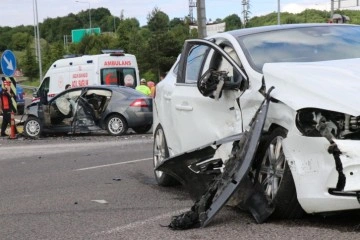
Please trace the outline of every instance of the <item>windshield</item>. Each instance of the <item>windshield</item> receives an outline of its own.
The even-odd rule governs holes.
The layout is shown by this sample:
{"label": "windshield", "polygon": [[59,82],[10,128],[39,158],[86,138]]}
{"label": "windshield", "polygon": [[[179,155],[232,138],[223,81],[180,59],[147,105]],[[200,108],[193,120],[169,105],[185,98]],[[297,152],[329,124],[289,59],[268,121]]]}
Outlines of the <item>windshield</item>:
{"label": "windshield", "polygon": [[305,27],[301,27],[293,29],[287,29],[258,33],[239,37],[238,40],[243,47],[249,62],[256,71],[262,72],[262,68],[265,63],[280,62],[310,62],[356,58],[360,58],[360,26],[326,25],[327,26]]}

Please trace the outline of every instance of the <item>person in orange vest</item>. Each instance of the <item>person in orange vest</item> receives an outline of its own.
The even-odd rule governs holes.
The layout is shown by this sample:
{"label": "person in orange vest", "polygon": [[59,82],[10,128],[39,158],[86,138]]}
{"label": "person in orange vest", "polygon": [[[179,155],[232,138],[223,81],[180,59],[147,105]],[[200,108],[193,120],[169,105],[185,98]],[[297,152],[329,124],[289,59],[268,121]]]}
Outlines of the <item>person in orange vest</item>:
{"label": "person in orange vest", "polygon": [[10,123],[11,119],[11,96],[9,92],[8,86],[10,86],[9,82],[5,80],[4,85],[4,86],[1,93],[0,94],[0,101],[1,109],[3,117],[1,128],[1,136],[8,136],[5,132],[5,131],[7,127]]}

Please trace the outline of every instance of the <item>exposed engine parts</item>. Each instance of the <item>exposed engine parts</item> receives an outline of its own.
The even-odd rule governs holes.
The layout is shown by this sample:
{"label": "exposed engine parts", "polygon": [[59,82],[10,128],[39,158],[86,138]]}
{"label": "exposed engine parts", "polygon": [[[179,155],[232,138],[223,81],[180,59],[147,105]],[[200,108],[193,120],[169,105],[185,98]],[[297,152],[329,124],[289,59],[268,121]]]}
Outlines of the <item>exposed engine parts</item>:
{"label": "exposed engine parts", "polygon": [[326,137],[330,142],[332,138],[333,139],[353,139],[360,140],[360,116],[357,117],[346,114],[335,112],[325,110],[308,108],[300,110],[297,115],[296,122],[297,126],[302,133],[306,136],[314,136],[312,137],[321,136]]}
{"label": "exposed engine parts", "polygon": [[317,109],[303,109],[298,112],[296,122],[297,126],[302,133],[307,136],[311,136],[315,137],[319,136],[325,137],[330,143],[328,150],[329,153],[333,155],[335,162],[336,169],[338,173],[338,179],[336,187],[334,190],[339,191],[343,191],[346,183],[346,177],[343,171],[343,165],[340,158],[341,152],[340,150],[334,141],[334,139],[360,139],[360,116],[356,117],[345,114],[329,111]]}

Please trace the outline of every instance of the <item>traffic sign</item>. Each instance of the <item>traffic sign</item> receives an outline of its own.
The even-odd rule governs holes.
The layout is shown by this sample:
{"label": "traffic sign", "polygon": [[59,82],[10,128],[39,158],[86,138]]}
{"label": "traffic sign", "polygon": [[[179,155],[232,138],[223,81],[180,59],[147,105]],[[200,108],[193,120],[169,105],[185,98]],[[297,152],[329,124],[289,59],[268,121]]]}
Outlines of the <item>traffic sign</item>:
{"label": "traffic sign", "polygon": [[15,56],[13,52],[9,50],[5,50],[2,55],[1,58],[1,67],[4,74],[4,75],[9,76],[9,77],[14,75],[16,68],[16,60]]}

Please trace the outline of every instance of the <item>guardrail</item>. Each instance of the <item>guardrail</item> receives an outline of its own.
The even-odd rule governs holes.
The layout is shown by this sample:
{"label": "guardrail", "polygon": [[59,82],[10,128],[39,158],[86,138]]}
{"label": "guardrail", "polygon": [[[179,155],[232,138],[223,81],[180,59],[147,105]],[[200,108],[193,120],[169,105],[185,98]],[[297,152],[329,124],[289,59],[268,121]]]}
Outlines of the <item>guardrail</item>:
{"label": "guardrail", "polygon": [[22,88],[30,90],[33,90],[37,88],[38,87],[31,86],[20,84]]}

